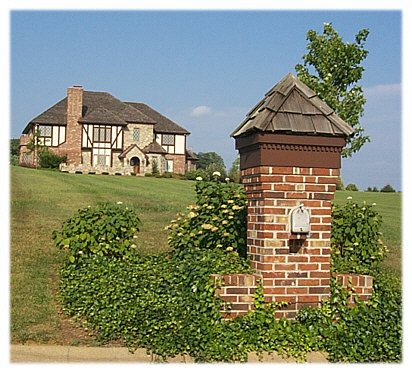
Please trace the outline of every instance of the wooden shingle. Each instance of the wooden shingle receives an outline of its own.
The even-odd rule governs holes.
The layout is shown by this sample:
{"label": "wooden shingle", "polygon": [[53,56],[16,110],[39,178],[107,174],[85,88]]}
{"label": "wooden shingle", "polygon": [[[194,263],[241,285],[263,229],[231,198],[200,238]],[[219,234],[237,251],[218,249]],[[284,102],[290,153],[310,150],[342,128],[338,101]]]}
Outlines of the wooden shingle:
{"label": "wooden shingle", "polygon": [[264,98],[248,113],[245,119],[230,136],[237,137],[255,131],[303,134],[318,134],[330,136],[350,136],[353,132],[353,128],[336,115],[330,107],[318,97],[316,93],[304,84],[292,74],[288,74],[282,80],[266,93]]}

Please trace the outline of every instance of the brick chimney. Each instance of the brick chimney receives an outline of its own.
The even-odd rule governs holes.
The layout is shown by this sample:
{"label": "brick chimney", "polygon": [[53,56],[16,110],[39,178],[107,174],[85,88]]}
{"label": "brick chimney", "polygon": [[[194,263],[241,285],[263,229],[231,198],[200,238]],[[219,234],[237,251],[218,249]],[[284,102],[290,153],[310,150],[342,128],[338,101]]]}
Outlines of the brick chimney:
{"label": "brick chimney", "polygon": [[82,115],[83,99],[83,87],[75,85],[67,89],[67,116],[66,139],[64,146],[67,156],[67,164],[81,164],[81,150],[82,128],[81,124],[78,122]]}

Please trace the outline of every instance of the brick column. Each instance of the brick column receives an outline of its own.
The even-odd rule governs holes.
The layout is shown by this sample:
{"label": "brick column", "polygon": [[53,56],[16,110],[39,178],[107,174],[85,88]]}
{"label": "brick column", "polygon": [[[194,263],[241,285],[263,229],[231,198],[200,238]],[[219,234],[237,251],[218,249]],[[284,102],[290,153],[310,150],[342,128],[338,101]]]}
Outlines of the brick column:
{"label": "brick column", "polygon": [[[340,169],[309,167],[274,166],[261,166],[242,169],[242,177],[246,192],[248,205],[248,227],[247,234],[248,254],[256,273],[262,276],[266,301],[285,301],[290,304],[277,316],[293,317],[297,310],[303,307],[319,305],[322,300],[329,297],[330,275],[331,200],[333,199]],[[291,234],[290,223],[290,214],[293,208],[302,204],[310,211],[310,234],[299,241],[296,235]]]}

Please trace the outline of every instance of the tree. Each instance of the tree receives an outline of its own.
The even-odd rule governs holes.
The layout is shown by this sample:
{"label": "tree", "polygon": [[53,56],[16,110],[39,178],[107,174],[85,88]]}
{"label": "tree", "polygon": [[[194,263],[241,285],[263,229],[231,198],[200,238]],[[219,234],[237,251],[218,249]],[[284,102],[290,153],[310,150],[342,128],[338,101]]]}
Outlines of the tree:
{"label": "tree", "polygon": [[395,192],[395,189],[390,185],[388,184],[386,185],[379,191],[384,192]]}
{"label": "tree", "polygon": [[207,166],[214,165],[218,168],[223,169],[225,169],[225,165],[223,160],[222,157],[215,152],[209,152],[203,153],[201,152],[197,154],[198,159],[197,166],[198,169],[205,169],[209,167]]}
{"label": "tree", "polygon": [[237,183],[240,183],[240,156],[238,156],[233,162],[230,170],[229,171],[229,175],[228,175],[230,179]]}
{"label": "tree", "polygon": [[358,191],[358,189],[356,185],[352,183],[351,183],[347,185],[346,188],[347,191]]}
{"label": "tree", "polygon": [[18,139],[10,139],[10,155],[13,156],[19,156],[19,150],[20,140]]}
{"label": "tree", "polygon": [[314,30],[308,30],[307,35],[308,44],[307,48],[308,52],[303,57],[304,64],[299,64],[295,66],[298,78],[312,89],[345,121],[354,128],[354,132],[347,140],[347,144],[342,153],[343,157],[349,157],[360,149],[365,143],[370,141],[369,137],[363,134],[364,130],[360,124],[360,118],[363,114],[363,108],[366,101],[362,88],[357,82],[361,79],[364,68],[360,63],[367,57],[368,53],[364,46],[369,33],[368,29],[362,29],[356,34],[354,43],[344,42],[331,23],[324,23],[323,34],[319,34]]}

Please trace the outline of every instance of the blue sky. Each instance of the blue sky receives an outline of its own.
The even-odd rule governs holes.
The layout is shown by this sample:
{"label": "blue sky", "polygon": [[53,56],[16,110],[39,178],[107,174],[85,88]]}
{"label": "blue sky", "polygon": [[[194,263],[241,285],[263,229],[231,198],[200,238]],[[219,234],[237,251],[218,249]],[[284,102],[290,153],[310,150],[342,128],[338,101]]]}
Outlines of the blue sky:
{"label": "blue sky", "polygon": [[389,10],[367,11],[302,11],[260,11],[121,11],[76,11],[11,11],[10,34],[11,120],[10,137],[18,137],[28,121],[64,97],[68,86],[80,83],[86,90],[107,91],[122,100],[144,102],[180,124],[191,132],[187,145],[197,152],[215,151],[223,157],[228,168],[237,154],[229,134],[269,89],[301,62],[306,49],[306,33],[310,28],[322,32],[323,22],[330,22],[344,39],[352,42],[357,31],[362,28],[369,28],[370,32],[366,45],[369,55],[364,64],[365,72],[361,83],[365,91],[367,102],[362,124],[372,141],[350,159],[343,160],[342,175],[344,183],[354,183],[363,189],[369,186],[381,187],[389,183],[398,190],[402,189],[401,170],[401,28],[402,12]]}

